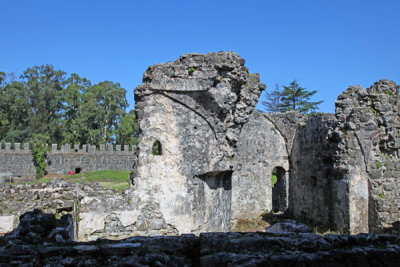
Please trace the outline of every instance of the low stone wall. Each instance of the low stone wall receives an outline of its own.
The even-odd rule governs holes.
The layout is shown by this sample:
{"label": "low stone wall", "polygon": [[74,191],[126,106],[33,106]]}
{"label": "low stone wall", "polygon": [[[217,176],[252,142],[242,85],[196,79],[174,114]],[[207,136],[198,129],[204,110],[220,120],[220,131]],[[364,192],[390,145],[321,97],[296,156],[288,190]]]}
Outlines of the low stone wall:
{"label": "low stone wall", "polygon": [[44,184],[17,184],[0,186],[0,233],[6,233],[16,228],[19,223],[19,218],[22,214],[36,209],[46,213],[54,214],[58,218],[66,214],[70,214],[74,224],[74,240],[85,241],[95,240],[99,238],[122,239],[134,235],[166,235],[177,234],[177,230],[167,224],[158,211],[157,203],[150,203],[141,209],[137,210],[137,205],[132,198],[132,191],[129,189],[119,193],[116,189],[106,189],[95,183],[79,183],[66,182],[61,179],[54,179],[50,183]]}
{"label": "low stone wall", "polygon": [[[80,148],[77,144],[72,149],[69,144],[61,146],[59,150],[56,144],[53,144],[50,150],[47,154],[47,165],[46,170],[48,173],[63,174],[68,174],[69,171],[83,171],[114,170],[130,170],[132,166],[135,157],[128,145],[123,146],[117,145],[114,147],[110,145],[100,145],[99,149],[92,145],[84,145]],[[29,144],[24,143],[21,150],[21,144],[17,143],[14,144],[6,143],[4,149],[0,148],[0,172],[11,172],[14,177],[34,177],[36,172],[32,152],[29,148]]]}
{"label": "low stone wall", "polygon": [[187,235],[167,237],[132,237],[119,241],[115,241],[100,239],[95,241],[82,243],[70,242],[60,227],[55,228],[62,220],[52,220],[50,215],[37,212],[31,212],[24,215],[20,226],[14,231],[4,237],[0,237],[0,265],[13,266],[148,266],[398,266],[400,262],[400,235],[370,235],[362,234],[354,236],[342,235],[329,235],[323,236],[307,233],[288,233],[284,234],[254,233],[211,233],[196,235]]}

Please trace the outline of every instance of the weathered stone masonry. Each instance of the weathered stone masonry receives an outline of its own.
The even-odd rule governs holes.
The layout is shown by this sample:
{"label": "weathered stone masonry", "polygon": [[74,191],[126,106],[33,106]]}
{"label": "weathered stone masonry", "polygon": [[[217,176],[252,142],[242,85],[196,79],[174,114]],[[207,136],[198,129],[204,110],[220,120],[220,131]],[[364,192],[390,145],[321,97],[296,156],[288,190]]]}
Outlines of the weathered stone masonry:
{"label": "weathered stone masonry", "polygon": [[[232,197],[236,194],[233,187],[236,178],[231,175],[236,167],[234,158],[237,148],[241,131],[258,101],[259,95],[266,86],[259,82],[259,74],[250,74],[244,64],[244,60],[232,52],[221,52],[204,55],[194,54],[185,54],[176,61],[152,66],[144,73],[143,84],[135,89],[135,109],[138,116],[140,133],[137,153],[139,161],[135,163],[132,175],[135,200],[139,208],[153,202],[160,207],[160,211],[167,223],[174,226],[179,233],[196,233],[210,231],[229,231],[231,223]],[[162,155],[152,155],[152,145],[158,141],[162,145]]]}
{"label": "weathered stone masonry", "polygon": [[[75,171],[78,169],[81,171],[92,171],[112,169],[113,170],[130,170],[134,159],[133,151],[129,151],[129,146],[125,145],[122,150],[120,145],[115,145],[115,151],[112,145],[100,145],[99,149],[92,145],[84,145],[80,148],[77,144],[72,148],[68,144],[64,145],[57,149],[57,145],[53,144],[50,150],[47,154],[47,165],[46,170],[48,173],[63,174],[68,174],[69,171]],[[34,177],[36,172],[33,159],[32,152],[29,148],[29,144],[25,143],[21,149],[19,143],[15,143],[12,149],[10,143],[6,143],[4,149],[0,149],[0,172],[12,172],[14,177]]]}
{"label": "weathered stone masonry", "polygon": [[[140,133],[137,155],[132,174],[136,200],[139,206],[145,203],[157,203],[166,221],[177,228],[178,233],[209,231],[229,231],[229,225],[239,219],[252,219],[267,211],[286,211],[295,218],[328,228],[350,233],[396,231],[396,226],[399,222],[399,161],[398,157],[399,141],[399,99],[398,86],[391,81],[381,80],[368,89],[353,86],[338,97],[335,114],[317,114],[309,118],[296,112],[277,114],[259,114],[252,112],[263,86],[259,81],[258,75],[249,74],[240,57],[232,52],[221,52],[204,55],[186,54],[176,61],[152,66],[145,72],[142,84],[135,91],[136,109],[138,113]],[[162,155],[152,155],[153,142],[161,142]],[[273,170],[277,171],[278,183],[272,188],[271,175]]]}
{"label": "weathered stone masonry", "polygon": [[[392,81],[380,80],[366,90],[359,87],[351,87],[341,94],[336,102],[336,114],[317,114],[308,119],[299,115],[293,120],[294,113],[278,114],[265,114],[273,123],[282,135],[287,145],[290,165],[289,172],[289,212],[294,218],[299,219],[330,228],[352,233],[369,232],[398,232],[400,221],[400,165],[399,156],[400,142],[399,87]],[[262,139],[269,145],[269,137]]]}

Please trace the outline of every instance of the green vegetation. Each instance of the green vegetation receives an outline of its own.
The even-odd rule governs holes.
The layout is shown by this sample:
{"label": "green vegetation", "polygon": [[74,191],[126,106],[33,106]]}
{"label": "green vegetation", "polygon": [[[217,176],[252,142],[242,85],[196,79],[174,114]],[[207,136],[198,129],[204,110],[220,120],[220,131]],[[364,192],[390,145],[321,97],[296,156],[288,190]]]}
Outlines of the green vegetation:
{"label": "green vegetation", "polygon": [[277,173],[275,169],[274,169],[272,173],[272,178],[271,176],[272,184],[272,188],[273,188],[277,181]]}
{"label": "green vegetation", "polygon": [[42,178],[45,172],[45,169],[47,165],[46,162],[46,153],[48,150],[47,142],[49,138],[47,136],[40,134],[34,134],[31,140],[32,146],[32,151],[36,169],[36,178],[38,179]]}
{"label": "green vegetation", "polygon": [[254,82],[258,82],[258,79],[256,74],[249,74],[249,79]]}
{"label": "green vegetation", "polygon": [[155,155],[161,155],[162,152],[161,143],[157,140],[153,143],[152,148],[152,154]]}
{"label": "green vegetation", "polygon": [[[116,189],[120,191],[125,190],[123,189],[129,188],[130,184],[129,176],[131,171],[107,170],[102,171],[98,171],[81,173],[75,175],[63,177],[64,181],[78,182],[76,183],[89,182],[98,182],[102,187]],[[45,177],[37,181],[40,183],[46,183],[54,179],[49,177]]]}
{"label": "green vegetation", "polygon": [[382,166],[383,165],[379,162],[376,162],[376,166],[377,168],[381,168]]}
{"label": "green vegetation", "polygon": [[383,91],[385,92],[384,93],[392,97],[393,97],[393,93],[389,90],[387,89]]}
{"label": "green vegetation", "polygon": [[189,69],[188,67],[188,71],[189,75],[193,75],[192,74],[195,70],[195,68],[194,67],[190,67]]}
{"label": "green vegetation", "polygon": [[383,199],[385,197],[384,193],[380,193],[379,196],[379,198]]}
{"label": "green vegetation", "polygon": [[16,79],[14,74],[7,75],[0,71],[0,140],[12,143],[19,143],[30,142],[34,136],[39,134],[48,137],[47,144],[90,144],[94,145],[105,144],[119,144],[134,145],[137,141],[137,126],[134,112],[125,112],[128,105],[126,98],[126,90],[117,83],[105,81],[93,85],[90,81],[75,74],[67,76],[63,70],[56,70],[52,65],[42,65],[26,69],[20,77],[20,79]]}
{"label": "green vegetation", "polygon": [[290,111],[294,110],[306,114],[311,114],[318,109],[318,105],[324,101],[311,102],[310,99],[318,91],[308,91],[304,88],[300,87],[298,83],[294,80],[289,86],[283,86],[282,92],[279,88],[279,84],[275,86],[275,90],[271,92],[267,92],[266,97],[266,101],[262,101],[262,105],[266,107],[266,112],[283,112]]}
{"label": "green vegetation", "polygon": [[313,229],[313,233],[320,235],[334,234],[335,235],[344,234],[340,232],[340,231],[328,229],[321,229],[317,227],[314,227]]}
{"label": "green vegetation", "polygon": [[372,107],[369,107],[372,112],[373,112],[375,116],[379,116],[379,112],[377,111],[371,106]]}

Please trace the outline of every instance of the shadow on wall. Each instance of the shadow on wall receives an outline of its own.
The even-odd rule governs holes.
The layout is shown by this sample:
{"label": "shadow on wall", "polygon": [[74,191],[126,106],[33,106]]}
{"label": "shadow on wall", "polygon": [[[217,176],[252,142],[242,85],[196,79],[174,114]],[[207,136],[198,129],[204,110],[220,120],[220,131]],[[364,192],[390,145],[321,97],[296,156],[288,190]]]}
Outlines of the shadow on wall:
{"label": "shadow on wall", "polygon": [[[54,242],[63,243],[75,240],[75,232],[76,228],[71,214],[66,214],[57,219],[56,218],[55,214],[45,213],[38,209],[26,212],[20,216],[20,222],[17,228],[10,232],[5,234],[4,238],[11,240],[17,240],[24,243],[35,244],[46,242]],[[0,246],[2,245],[0,241]]]}
{"label": "shadow on wall", "polygon": [[225,232],[230,231],[232,188],[232,171],[223,171],[219,172],[214,172],[199,176],[199,181],[197,189],[197,195],[195,198],[197,210],[196,212],[197,216],[195,216],[197,221],[203,222],[203,229],[200,231],[207,232]]}
{"label": "shadow on wall", "polygon": [[285,212],[288,206],[288,199],[287,195],[288,191],[288,184],[286,172],[282,167],[275,167],[272,173],[272,185],[273,183],[272,190],[272,208],[274,212]]}

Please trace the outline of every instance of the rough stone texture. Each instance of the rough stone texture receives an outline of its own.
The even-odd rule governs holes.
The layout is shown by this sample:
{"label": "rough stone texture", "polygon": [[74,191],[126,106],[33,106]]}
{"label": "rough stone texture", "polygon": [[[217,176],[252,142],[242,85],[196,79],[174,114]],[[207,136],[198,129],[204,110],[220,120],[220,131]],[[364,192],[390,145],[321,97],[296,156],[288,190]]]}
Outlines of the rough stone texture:
{"label": "rough stone texture", "polygon": [[[258,74],[249,74],[243,59],[233,52],[220,52],[203,55],[197,54],[185,54],[175,61],[152,66],[144,73],[143,84],[135,89],[135,108],[138,115],[140,133],[137,153],[139,161],[134,164],[132,175],[135,193],[135,202],[141,208],[153,202],[160,210],[156,210],[169,225],[174,226],[179,233],[186,233],[208,231],[229,231],[231,218],[232,172],[235,168],[234,159],[242,127],[248,120],[265,85],[260,83]],[[162,155],[153,155],[152,148],[155,141],[160,141]]]}
{"label": "rough stone texture", "polygon": [[[57,149],[57,145],[53,145],[47,155],[47,165],[46,170],[48,173],[61,174],[68,174],[69,171],[75,171],[76,168],[80,168],[81,171],[114,170],[130,170],[135,157],[132,151],[129,151],[129,146],[124,146],[124,150],[121,152],[121,146],[117,145],[114,151],[112,146],[105,147],[103,144],[98,151],[95,146],[89,145],[84,145],[80,149],[78,145],[71,149],[69,144],[61,146],[61,149]],[[15,143],[13,150],[10,143],[6,143],[4,149],[0,149],[0,172],[11,172],[14,178],[19,177],[34,177],[36,172],[33,159],[32,152],[29,148],[29,144],[24,144],[23,149],[20,149],[20,143]]]}
{"label": "rough stone texture", "polygon": [[[8,232],[16,228],[19,223],[19,217],[25,213],[36,209],[42,212],[52,214],[57,217],[70,214],[73,225],[74,240],[86,241],[87,240],[95,240],[98,238],[121,239],[137,234],[142,235],[148,235],[149,231],[138,228],[137,223],[140,213],[131,200],[129,189],[119,193],[114,189],[105,189],[97,184],[83,183],[79,184],[63,181],[60,179],[55,179],[47,184],[27,184],[7,185],[0,188],[0,223],[0,233]],[[172,231],[168,232],[168,229],[164,229],[164,234],[173,233]],[[3,225],[5,230],[1,230]]]}
{"label": "rough stone texture", "polygon": [[11,266],[148,266],[295,266],[398,266],[400,262],[400,237],[396,235],[359,235],[355,236],[337,235],[329,235],[323,236],[307,233],[286,233],[282,234],[256,233],[212,233],[202,234],[198,237],[191,235],[186,235],[170,237],[133,237],[119,241],[103,240],[81,243],[71,242],[67,233],[64,218],[57,220],[49,214],[34,211],[24,214],[21,218],[21,223],[15,231],[0,238],[0,265]]}
{"label": "rough stone texture", "polygon": [[[369,232],[378,233],[400,233],[400,165],[399,156],[400,142],[399,87],[392,81],[382,80],[367,89],[352,86],[338,97],[335,114],[316,114],[310,117],[294,112],[271,114],[256,114],[253,110],[264,87],[257,74],[249,74],[243,59],[232,51],[206,54],[185,54],[175,61],[152,66],[144,73],[143,84],[135,89],[136,110],[140,128],[139,143],[133,152],[119,155],[120,151],[97,152],[86,147],[86,152],[54,152],[49,159],[54,172],[65,167],[82,167],[83,157],[98,154],[102,167],[108,164],[117,166],[118,157],[125,157],[133,161],[131,176],[132,188],[121,195],[114,196],[91,186],[63,190],[66,194],[45,189],[32,188],[18,195],[18,187],[6,187],[0,194],[7,201],[0,203],[9,216],[13,209],[25,211],[38,206],[45,210],[50,207],[54,209],[71,207],[71,199],[79,203],[78,237],[85,240],[108,237],[119,238],[131,235],[164,235],[213,231],[230,231],[230,225],[240,219],[256,219],[262,212],[285,211],[295,219],[334,230],[351,233]],[[13,161],[16,169],[21,165],[32,166],[24,157],[31,157],[26,145],[23,151],[11,151],[11,144],[6,144],[6,148],[0,151],[0,163]],[[271,176],[273,169],[277,171],[278,181],[272,189]]]}
{"label": "rough stone texture", "polygon": [[286,221],[288,222],[283,222],[277,223],[266,228],[266,232],[269,233],[310,233],[313,231],[306,225],[302,224],[295,221]]}
{"label": "rough stone texture", "polygon": [[[286,143],[283,137],[275,125],[268,118],[266,114],[253,113],[248,122],[243,128],[238,143],[238,151],[235,157],[235,161],[237,165],[236,171],[232,174],[232,220],[247,219],[255,218],[264,212],[272,210],[272,193],[271,176],[274,168],[279,167],[283,169],[285,173],[282,178],[286,181],[288,178],[287,172],[289,169],[289,163],[288,154],[286,150]],[[284,206],[288,206],[287,198],[283,200]],[[288,188],[287,186],[283,189],[287,193]],[[285,182],[286,186],[289,183]]]}
{"label": "rough stone texture", "polygon": [[12,231],[14,228],[14,215],[11,215],[7,216],[0,216],[0,235],[4,233],[6,233]]}
{"label": "rough stone texture", "polygon": [[[353,218],[355,223],[361,219],[367,220],[371,232],[381,232],[387,230],[399,230],[400,219],[400,163],[399,159],[400,139],[400,109],[399,86],[389,80],[382,80],[375,83],[368,89],[363,89],[359,87],[351,87],[340,95],[336,104],[336,116],[341,123],[342,131],[346,134],[354,135],[362,155],[363,167],[360,171],[363,175],[352,186],[357,194],[351,197],[350,204],[362,197],[365,206],[350,207],[350,211],[356,213],[360,209],[364,209],[364,213],[357,217]],[[351,166],[351,162],[345,159],[340,163],[345,166]],[[358,184],[363,183],[363,190]],[[368,214],[364,208],[368,207]]]}
{"label": "rough stone texture", "polygon": [[351,87],[341,94],[336,102],[336,115],[318,114],[297,128],[293,144],[291,156],[290,191],[290,211],[295,218],[353,233],[368,232],[399,232],[400,216],[399,150],[400,146],[399,139],[400,120],[399,111],[399,97],[398,86],[392,81],[382,80],[367,89],[363,89],[359,86]]}

